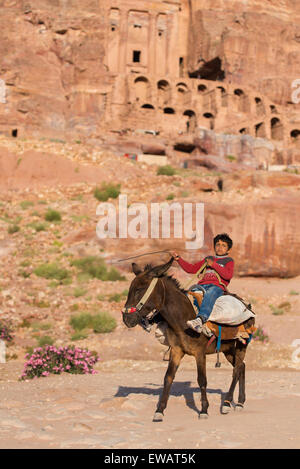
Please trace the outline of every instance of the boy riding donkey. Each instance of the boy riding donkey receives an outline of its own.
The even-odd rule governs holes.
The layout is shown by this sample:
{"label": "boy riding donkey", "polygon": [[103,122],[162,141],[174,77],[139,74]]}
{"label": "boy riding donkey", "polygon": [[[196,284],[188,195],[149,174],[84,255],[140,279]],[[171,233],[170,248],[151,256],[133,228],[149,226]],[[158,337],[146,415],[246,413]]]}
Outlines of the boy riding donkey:
{"label": "boy riding donkey", "polygon": [[[230,281],[233,276],[234,266],[234,260],[228,255],[233,243],[230,237],[225,233],[216,235],[213,241],[214,243],[215,256],[208,256],[195,264],[191,264],[182,259],[176,252],[172,252],[173,257],[179,264],[186,273],[196,274],[200,269],[199,279],[198,283],[192,286],[189,290],[196,300],[195,304],[198,308],[198,313],[196,319],[187,321],[187,326],[199,333],[202,331],[203,325],[208,319],[211,313],[216,300],[225,292]],[[203,266],[203,274],[200,273]]]}
{"label": "boy riding donkey", "polygon": [[[187,321],[187,326],[199,333],[202,331],[203,324],[207,321],[211,313],[216,300],[225,292],[230,281],[233,275],[234,267],[234,260],[228,255],[233,243],[230,237],[226,233],[215,235],[214,244],[215,256],[208,256],[195,264],[191,264],[182,259],[176,252],[171,252],[172,256],[187,273],[195,274],[200,271],[198,275],[199,280],[197,284],[189,288],[189,292],[194,298],[194,304],[197,306],[198,312],[196,319]],[[158,322],[157,327],[156,336],[158,340],[164,341],[165,325],[164,321],[160,322],[161,318],[157,320],[157,318],[150,322],[144,318],[141,321],[141,326],[148,332],[150,332],[153,322]]]}

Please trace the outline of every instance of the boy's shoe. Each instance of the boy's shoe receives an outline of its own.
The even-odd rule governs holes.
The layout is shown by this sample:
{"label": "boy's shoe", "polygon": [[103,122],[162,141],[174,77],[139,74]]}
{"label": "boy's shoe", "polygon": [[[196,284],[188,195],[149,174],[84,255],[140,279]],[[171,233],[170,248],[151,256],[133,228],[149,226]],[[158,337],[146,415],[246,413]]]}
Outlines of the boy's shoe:
{"label": "boy's shoe", "polygon": [[201,317],[197,317],[196,319],[190,320],[186,323],[188,327],[199,333],[201,333],[203,326],[204,322]]}

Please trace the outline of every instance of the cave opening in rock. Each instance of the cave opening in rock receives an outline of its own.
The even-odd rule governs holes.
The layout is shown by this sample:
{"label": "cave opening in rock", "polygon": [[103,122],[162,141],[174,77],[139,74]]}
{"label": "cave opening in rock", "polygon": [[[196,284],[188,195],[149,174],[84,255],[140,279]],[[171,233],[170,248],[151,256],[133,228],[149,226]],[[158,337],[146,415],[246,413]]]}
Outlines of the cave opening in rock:
{"label": "cave opening in rock", "polygon": [[165,108],[164,108],[163,112],[166,114],[175,114],[175,110],[173,108],[167,107]]}
{"label": "cave opening in rock", "polygon": [[15,137],[15,139],[18,135],[18,129],[13,129],[11,133],[12,137]]}
{"label": "cave opening in rock", "polygon": [[185,153],[192,153],[195,149],[196,148],[195,145],[188,143],[182,142],[178,142],[180,143],[176,143],[173,148],[174,148],[175,151],[179,151]]}
{"label": "cave opening in rock", "polygon": [[206,62],[202,60],[200,67],[193,71],[188,73],[190,78],[194,78],[210,80],[215,81],[223,81],[225,78],[225,72],[222,68],[222,60],[218,57]]}
{"label": "cave opening in rock", "polygon": [[145,103],[147,104],[143,104],[141,107],[141,108],[146,109],[155,109],[153,105],[149,104]]}

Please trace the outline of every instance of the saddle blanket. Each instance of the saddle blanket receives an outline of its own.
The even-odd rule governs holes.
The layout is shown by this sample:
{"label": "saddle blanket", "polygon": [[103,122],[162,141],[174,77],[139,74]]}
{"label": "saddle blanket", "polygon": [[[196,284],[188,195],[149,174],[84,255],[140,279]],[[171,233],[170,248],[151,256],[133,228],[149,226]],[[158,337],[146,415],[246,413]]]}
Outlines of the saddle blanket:
{"label": "saddle blanket", "polygon": [[[257,329],[254,325],[247,326],[242,324],[238,326],[222,326],[221,331],[221,340],[244,339],[248,339],[251,334],[252,336]],[[212,322],[209,319],[205,324],[204,328],[208,328],[209,332],[214,334],[217,338],[219,335],[219,325]]]}

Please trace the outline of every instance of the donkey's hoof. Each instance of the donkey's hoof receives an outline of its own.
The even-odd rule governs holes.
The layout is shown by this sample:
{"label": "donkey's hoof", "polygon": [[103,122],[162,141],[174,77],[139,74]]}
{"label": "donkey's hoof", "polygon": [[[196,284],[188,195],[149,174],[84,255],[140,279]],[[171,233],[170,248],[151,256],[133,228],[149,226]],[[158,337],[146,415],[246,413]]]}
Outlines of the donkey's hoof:
{"label": "donkey's hoof", "polygon": [[199,419],[203,420],[208,419],[208,414],[203,412],[204,413],[200,413],[199,415]]}
{"label": "donkey's hoof", "polygon": [[222,406],[221,413],[225,415],[231,412],[232,408],[230,404],[225,404]]}
{"label": "donkey's hoof", "polygon": [[163,413],[157,412],[154,414],[153,421],[154,422],[159,422],[163,421]]}
{"label": "donkey's hoof", "polygon": [[236,410],[234,411],[241,412],[244,408],[243,404],[237,403],[239,404],[236,404],[235,409]]}

